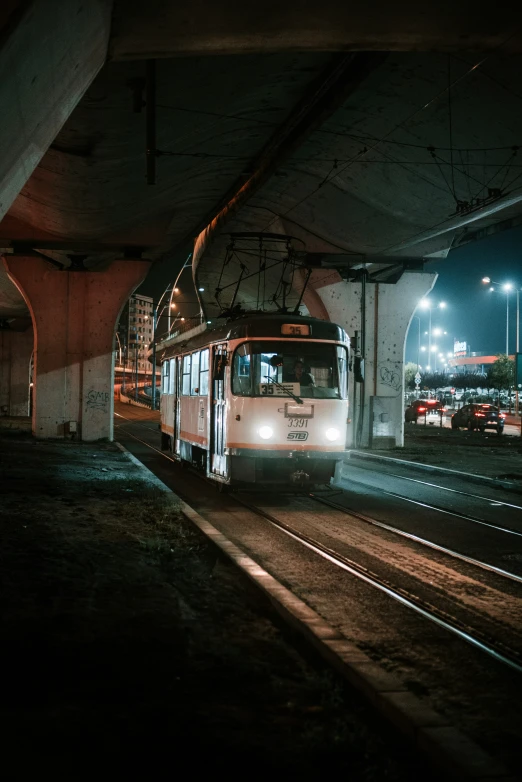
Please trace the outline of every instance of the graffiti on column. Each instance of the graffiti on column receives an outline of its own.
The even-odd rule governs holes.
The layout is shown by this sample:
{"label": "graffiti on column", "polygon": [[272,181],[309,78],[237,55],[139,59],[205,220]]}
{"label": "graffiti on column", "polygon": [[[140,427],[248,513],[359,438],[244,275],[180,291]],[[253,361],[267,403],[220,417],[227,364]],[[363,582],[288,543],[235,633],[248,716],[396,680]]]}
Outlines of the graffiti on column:
{"label": "graffiti on column", "polygon": [[379,368],[379,375],[381,384],[390,387],[398,393],[401,391],[402,383],[401,373],[382,364]]}
{"label": "graffiti on column", "polygon": [[87,394],[87,409],[92,410],[98,410],[106,412],[108,408],[109,402],[109,393],[105,391],[96,391],[95,389],[91,389]]}

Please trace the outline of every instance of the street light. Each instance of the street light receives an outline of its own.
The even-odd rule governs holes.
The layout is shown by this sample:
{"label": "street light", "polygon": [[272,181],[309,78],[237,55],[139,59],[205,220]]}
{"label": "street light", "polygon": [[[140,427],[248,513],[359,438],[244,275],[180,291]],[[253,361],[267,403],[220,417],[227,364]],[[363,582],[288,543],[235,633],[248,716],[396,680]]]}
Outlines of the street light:
{"label": "street light", "polygon": [[429,344],[428,349],[430,353],[431,351],[432,322],[432,311],[435,309],[445,309],[447,305],[446,303],[442,301],[435,305],[432,304],[431,300],[427,299],[422,299],[419,305],[421,308],[427,310],[429,313],[429,319],[428,336]]}
{"label": "street light", "polygon": [[[495,286],[502,289],[506,294],[506,355],[509,355],[509,294],[514,288],[513,283],[501,283],[494,281],[489,277],[482,278],[482,283],[490,285],[489,290],[494,292]],[[517,298],[516,323],[516,352],[519,353],[519,332],[520,310],[520,299],[519,301],[520,290],[517,285],[515,289]]]}
{"label": "street light", "polygon": [[[489,291],[494,291],[494,286],[501,287],[506,294],[506,355],[509,356],[509,294],[514,286],[510,283],[501,284],[492,280],[488,277],[483,277],[482,282],[490,285]],[[520,289],[518,284],[515,289],[516,293],[516,353],[518,354],[520,350]],[[518,415],[519,411],[519,394],[517,386],[515,390],[515,414]]]}

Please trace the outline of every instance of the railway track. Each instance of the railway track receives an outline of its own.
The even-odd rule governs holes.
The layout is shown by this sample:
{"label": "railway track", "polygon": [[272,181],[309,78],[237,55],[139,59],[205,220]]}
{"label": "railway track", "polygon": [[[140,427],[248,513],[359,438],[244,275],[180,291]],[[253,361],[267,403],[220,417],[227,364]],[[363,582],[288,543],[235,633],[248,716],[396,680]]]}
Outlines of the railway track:
{"label": "railway track", "polygon": [[[305,533],[257,505],[240,492],[229,496],[233,501],[244,507],[334,566],[348,573],[374,588],[431,623],[454,635],[500,663],[522,674],[522,656],[519,651],[469,622],[461,619],[405,588],[395,585],[391,581],[323,543],[315,537]],[[522,577],[481,561],[439,545],[432,541],[411,534],[385,523],[341,506],[330,498],[312,492],[307,496],[318,504],[327,505],[348,516],[394,534],[426,548],[479,569],[491,572],[496,576],[518,583],[522,583]],[[178,463],[173,457],[127,430],[124,433],[171,462]],[[157,433],[157,429],[140,422],[143,428]],[[125,419],[131,423],[139,423],[130,419]],[[510,531],[499,528],[500,532]]]}
{"label": "railway track", "polygon": [[[346,557],[312,537],[301,532],[266,511],[247,501],[242,496],[236,496],[236,501],[258,514],[285,533],[334,565],[362,580],[426,619],[458,637],[507,666],[522,674],[522,656],[519,652],[492,638],[478,629],[464,623],[458,619],[407,590],[393,585],[386,579],[351,559]],[[493,570],[498,574],[518,581],[522,581],[519,577],[488,566],[487,564],[463,557],[440,547],[436,547],[441,551],[480,567]],[[434,547],[430,542],[418,538],[415,542]],[[364,520],[382,527],[382,523],[366,518]],[[401,531],[388,527],[388,530],[402,534]],[[338,509],[350,515],[344,508],[337,506]],[[311,495],[314,500],[318,501],[317,497]]]}
{"label": "railway track", "polygon": [[[522,511],[522,505],[517,504],[495,499],[474,493],[456,489],[416,478],[411,477],[385,471],[384,476],[398,479],[432,488],[445,492],[483,501],[484,502],[492,503],[496,506],[501,507],[506,507]],[[371,487],[383,493],[391,495],[409,502],[415,503],[415,501],[403,495],[386,490],[379,487]],[[367,485],[362,481],[358,481],[351,477],[349,481],[363,485]],[[368,469],[367,467],[360,464],[354,465],[359,469]],[[437,506],[431,506],[427,505],[427,507],[432,507],[437,510],[445,510]]]}
{"label": "railway track", "polygon": [[[312,492],[309,496],[319,502],[356,518],[373,526],[383,529],[454,558],[522,584],[522,576],[510,572],[490,564],[453,550],[384,522],[362,514],[350,507],[338,504],[330,498]],[[487,526],[498,531],[522,536],[522,534],[505,528],[483,522],[466,515],[451,512],[445,509],[440,509],[436,506],[420,503],[414,503],[443,513]]]}

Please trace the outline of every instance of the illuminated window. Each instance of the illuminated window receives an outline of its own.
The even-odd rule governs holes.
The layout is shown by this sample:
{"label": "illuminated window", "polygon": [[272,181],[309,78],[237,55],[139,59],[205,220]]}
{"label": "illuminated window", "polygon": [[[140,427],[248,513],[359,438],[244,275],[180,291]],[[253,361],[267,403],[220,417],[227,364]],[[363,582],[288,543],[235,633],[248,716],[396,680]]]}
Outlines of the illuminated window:
{"label": "illuminated window", "polygon": [[190,395],[191,361],[191,355],[187,355],[183,357],[182,385],[182,395]]}
{"label": "illuminated window", "polygon": [[190,392],[192,396],[193,395],[199,395],[199,375],[200,353],[196,352],[192,354],[191,388]]}
{"label": "illuminated window", "polygon": [[169,379],[168,392],[170,394],[175,394],[176,366],[176,359],[171,359],[169,363],[170,365]]}
{"label": "illuminated window", "polygon": [[162,367],[162,393],[166,395],[169,391],[169,367],[170,361],[164,361]]}
{"label": "illuminated window", "polygon": [[201,350],[200,365],[199,395],[204,396],[208,394],[208,382],[209,360],[209,350],[207,349],[202,351]]}
{"label": "illuminated window", "polygon": [[232,394],[240,396],[268,396],[267,389],[275,384],[292,384],[294,392],[305,398],[316,398],[337,399],[346,397],[347,352],[345,347],[311,342],[286,340],[261,341],[240,344],[234,354],[232,381]]}

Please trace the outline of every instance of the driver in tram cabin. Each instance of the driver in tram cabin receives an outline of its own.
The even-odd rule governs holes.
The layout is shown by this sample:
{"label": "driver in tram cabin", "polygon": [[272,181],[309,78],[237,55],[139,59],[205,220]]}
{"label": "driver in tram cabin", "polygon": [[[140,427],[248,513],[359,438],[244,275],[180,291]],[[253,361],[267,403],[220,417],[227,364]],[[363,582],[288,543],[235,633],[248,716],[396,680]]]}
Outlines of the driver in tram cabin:
{"label": "driver in tram cabin", "polygon": [[293,374],[289,375],[285,382],[299,383],[300,385],[309,386],[316,385],[313,376],[308,372],[304,371],[304,362],[299,359],[295,361],[294,366]]}

